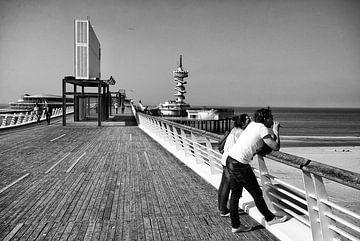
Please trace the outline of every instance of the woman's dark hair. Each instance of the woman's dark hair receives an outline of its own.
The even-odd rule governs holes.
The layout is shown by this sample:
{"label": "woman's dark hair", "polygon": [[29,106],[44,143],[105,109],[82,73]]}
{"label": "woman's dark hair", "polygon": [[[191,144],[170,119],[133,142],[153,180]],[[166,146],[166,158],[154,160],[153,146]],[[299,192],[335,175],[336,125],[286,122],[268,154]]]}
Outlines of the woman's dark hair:
{"label": "woman's dark hair", "polygon": [[247,119],[248,115],[246,114],[242,114],[239,116],[235,116],[233,117],[234,125],[235,128],[241,128],[243,126]]}
{"label": "woman's dark hair", "polygon": [[266,122],[264,121],[273,117],[271,112],[270,107],[267,108],[263,108],[256,111],[255,110],[254,117],[254,121],[257,122],[265,124],[264,123]]}

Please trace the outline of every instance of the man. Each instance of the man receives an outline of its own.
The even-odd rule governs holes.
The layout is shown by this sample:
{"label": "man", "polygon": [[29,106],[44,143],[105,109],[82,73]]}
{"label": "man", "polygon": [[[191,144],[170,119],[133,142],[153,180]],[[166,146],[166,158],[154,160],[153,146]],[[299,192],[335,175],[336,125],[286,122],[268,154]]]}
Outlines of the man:
{"label": "man", "polygon": [[[250,193],[254,200],[256,206],[267,222],[270,225],[286,221],[287,216],[275,216],[268,208],[263,197],[262,191],[258,183],[255,175],[249,163],[252,161],[254,155],[255,155],[266,145],[273,150],[280,150],[279,122],[273,121],[273,117],[270,108],[257,110],[254,114],[254,121],[249,124],[239,137],[236,142],[230,150],[226,162],[226,166],[230,174],[230,185],[232,193],[230,199],[230,215],[232,227],[232,232],[235,233],[250,231],[251,227],[244,226],[240,222],[238,211],[239,200],[242,194],[243,186]],[[272,127],[273,130],[268,129]]]}
{"label": "man", "polygon": [[230,214],[229,210],[227,206],[230,190],[230,176],[229,172],[226,167],[226,161],[229,151],[236,141],[240,135],[250,122],[250,117],[246,114],[242,114],[239,116],[234,116],[233,120],[234,122],[234,127],[226,138],[226,139],[223,151],[224,151],[221,161],[223,168],[222,179],[218,191],[218,207],[220,212],[220,216],[224,217],[228,217]]}
{"label": "man", "polygon": [[115,113],[118,114],[118,103],[116,102],[114,103]]}

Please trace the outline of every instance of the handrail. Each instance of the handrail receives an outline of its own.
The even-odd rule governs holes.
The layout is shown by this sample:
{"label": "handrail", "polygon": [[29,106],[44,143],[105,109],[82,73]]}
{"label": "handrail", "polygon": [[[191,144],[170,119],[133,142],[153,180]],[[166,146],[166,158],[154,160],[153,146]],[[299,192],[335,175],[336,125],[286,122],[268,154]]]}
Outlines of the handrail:
{"label": "handrail", "polygon": [[[314,240],[319,240],[323,241],[346,238],[347,240],[359,241],[360,233],[358,228],[360,221],[360,215],[340,205],[330,201],[327,194],[323,179],[324,178],[355,189],[360,190],[360,174],[327,165],[308,159],[278,151],[274,151],[265,156],[257,155],[259,168],[254,170],[262,187],[264,197],[270,209],[276,211],[285,213],[299,224],[309,229],[309,235]],[[212,144],[217,142],[221,136],[194,128],[186,126],[156,117],[136,112],[135,108],[133,108],[139,127],[181,160],[190,165],[205,165],[213,176],[222,172],[221,157],[222,156]],[[289,167],[301,170],[303,177],[304,191],[270,174],[264,160],[266,158],[284,164]],[[243,206],[243,210],[247,210],[247,206]],[[262,223],[261,219],[255,219]],[[249,205],[244,203],[242,205]]]}
{"label": "handrail", "polygon": [[[360,190],[360,174],[346,170],[338,168],[315,161],[301,157],[279,151],[272,151],[271,153],[266,155],[267,158],[298,169],[302,169],[309,172],[320,176],[339,183],[356,189]],[[221,139],[222,136],[217,134],[191,127],[177,123],[158,117],[152,116],[153,119],[174,126],[172,127],[181,128],[185,130],[201,136],[206,136],[212,139],[217,142]],[[142,113],[138,113],[141,115],[146,115]]]}
{"label": "handrail", "polygon": [[[32,124],[37,122],[36,114],[32,111],[28,111],[26,112],[22,112],[10,114],[0,114],[0,130],[3,129],[7,129],[15,127],[27,125]],[[51,117],[51,119],[56,118],[62,116],[62,109],[61,107],[59,108],[54,108]],[[70,114],[74,112],[73,106],[68,106],[66,109],[66,114]],[[41,114],[40,121],[42,121],[46,119],[45,113],[44,109]]]}
{"label": "handrail", "polygon": [[265,156],[272,160],[295,168],[300,169],[325,178],[350,187],[360,190],[360,174],[350,171],[335,167],[315,161],[301,157],[286,153],[278,151],[274,151],[269,154]]}

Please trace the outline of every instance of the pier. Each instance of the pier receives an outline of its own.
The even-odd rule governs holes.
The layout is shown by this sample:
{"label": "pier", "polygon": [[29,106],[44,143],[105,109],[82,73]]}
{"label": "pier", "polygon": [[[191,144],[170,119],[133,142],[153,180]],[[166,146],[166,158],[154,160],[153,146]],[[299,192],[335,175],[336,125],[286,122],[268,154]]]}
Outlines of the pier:
{"label": "pier", "polygon": [[132,115],[127,108],[126,114],[114,116],[112,121],[103,122],[101,127],[97,127],[95,122],[72,122],[69,117],[67,127],[62,127],[60,119],[49,126],[43,125],[15,131],[7,134],[1,133],[0,152],[1,173],[0,178],[0,240],[244,240],[279,240],[246,214],[241,215],[241,221],[254,227],[253,231],[237,235],[231,233],[230,219],[221,217],[217,210],[217,190],[162,147],[135,125]]}
{"label": "pier", "polygon": [[[282,224],[268,226],[258,212],[245,192],[240,204],[241,211],[241,222],[254,228],[249,233],[231,234],[230,219],[219,215],[217,208],[217,189],[221,176],[220,154],[213,147],[219,135],[140,113],[135,113],[136,119],[128,107],[123,114],[115,115],[98,127],[95,122],[73,122],[71,115],[67,121],[67,126],[61,126],[61,120],[54,120],[50,126],[43,125],[20,129],[0,131],[0,240],[293,240],[359,240],[359,226],[360,216],[328,199],[322,177],[359,190],[359,174],[333,168],[313,161],[279,152],[275,152],[265,157],[258,155],[259,169],[255,170],[263,189],[265,199],[272,210],[286,213],[290,219]],[[278,179],[267,170],[264,158],[282,163],[303,172],[306,190],[300,190]]]}

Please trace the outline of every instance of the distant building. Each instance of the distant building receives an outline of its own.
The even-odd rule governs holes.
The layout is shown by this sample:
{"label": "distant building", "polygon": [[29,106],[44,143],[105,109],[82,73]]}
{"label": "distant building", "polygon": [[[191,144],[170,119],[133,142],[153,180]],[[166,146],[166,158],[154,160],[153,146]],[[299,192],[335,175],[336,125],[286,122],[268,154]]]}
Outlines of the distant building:
{"label": "distant building", "polygon": [[100,65],[101,55],[101,50],[100,43],[90,23],[89,19],[85,20],[75,20],[74,26],[75,32],[74,40],[75,40],[75,75],[74,73],[76,79],[100,79],[101,77]]}

